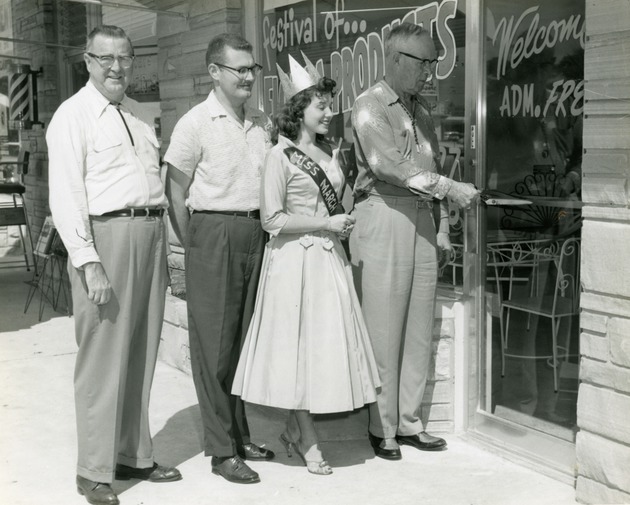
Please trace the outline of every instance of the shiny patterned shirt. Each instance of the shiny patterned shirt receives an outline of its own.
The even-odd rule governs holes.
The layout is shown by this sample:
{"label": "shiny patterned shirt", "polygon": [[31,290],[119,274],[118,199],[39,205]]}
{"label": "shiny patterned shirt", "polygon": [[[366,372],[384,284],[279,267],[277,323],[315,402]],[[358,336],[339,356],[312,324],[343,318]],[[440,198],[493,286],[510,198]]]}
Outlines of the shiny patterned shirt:
{"label": "shiny patterned shirt", "polygon": [[418,195],[427,200],[434,198],[443,199],[451,187],[452,181],[440,175],[439,146],[427,102],[419,96],[416,103],[413,122],[398,96],[384,80],[373,86],[358,97],[354,104],[352,114],[352,127],[357,159],[357,174],[354,190],[355,198],[371,192],[383,195],[400,196],[414,196]]}

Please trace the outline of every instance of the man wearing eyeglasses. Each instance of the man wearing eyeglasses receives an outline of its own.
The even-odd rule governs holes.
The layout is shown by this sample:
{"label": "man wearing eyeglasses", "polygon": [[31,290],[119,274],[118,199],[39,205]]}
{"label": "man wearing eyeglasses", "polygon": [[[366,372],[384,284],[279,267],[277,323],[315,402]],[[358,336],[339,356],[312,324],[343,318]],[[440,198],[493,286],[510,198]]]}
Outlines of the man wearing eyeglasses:
{"label": "man wearing eyeglasses", "polygon": [[269,120],[262,112],[247,106],[255,79],[262,67],[254,62],[251,44],[237,34],[221,34],[210,41],[206,55],[206,65],[215,87],[204,102],[194,107],[179,120],[173,132],[165,159],[168,163],[167,192],[171,205],[169,213],[174,231],[185,249],[186,291],[192,371],[203,423],[205,456],[212,456],[211,471],[231,482],[244,484],[260,482],[259,475],[243,460],[268,460],[274,457],[273,452],[252,443],[242,401],[230,393],[241,347],[252,315],[266,237],[260,225],[259,210],[260,174],[266,152],[270,146]]}
{"label": "man wearing eyeglasses", "polygon": [[158,465],[154,460],[148,417],[149,397],[161,332],[167,283],[165,230],[162,217],[168,204],[160,177],[159,146],[150,120],[144,117],[138,103],[124,95],[132,79],[134,54],[131,42],[123,30],[114,26],[100,26],[89,34],[84,58],[89,75],[88,84],[58,107],[45,134],[48,146],[50,206],[54,222],[69,254],[68,270],[71,284],[78,351],[74,379],[78,441],[77,490],[93,505],[114,505],[120,502],[111,487],[114,478],[167,482],[182,479],[178,469]]}
{"label": "man wearing eyeglasses", "polygon": [[[370,405],[369,438],[377,456],[390,460],[401,459],[400,443],[422,450],[443,450],[446,446],[445,440],[426,433],[420,416],[432,349],[432,336],[437,278],[437,250],[451,250],[448,232],[448,212],[445,204],[447,195],[463,208],[469,208],[480,198],[473,185],[454,181],[440,175],[439,147],[428,104],[421,94],[425,84],[433,79],[437,63],[437,52],[429,32],[414,24],[403,23],[391,30],[385,40],[386,77],[358,97],[353,107],[352,120],[358,170],[354,188],[356,225],[349,240],[354,276],[378,366],[382,387],[376,402]],[[437,236],[432,213],[433,199],[440,200],[441,216]]]}

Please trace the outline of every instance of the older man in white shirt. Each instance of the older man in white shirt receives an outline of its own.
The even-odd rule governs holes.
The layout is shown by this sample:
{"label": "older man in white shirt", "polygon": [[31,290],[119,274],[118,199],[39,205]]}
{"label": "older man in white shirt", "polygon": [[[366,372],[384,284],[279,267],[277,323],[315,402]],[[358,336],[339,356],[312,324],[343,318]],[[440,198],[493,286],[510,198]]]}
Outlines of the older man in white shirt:
{"label": "older man in white shirt", "polygon": [[101,26],[89,35],[84,57],[90,77],[85,87],[61,105],[51,120],[46,137],[49,153],[50,206],[55,224],[69,254],[68,270],[72,287],[76,337],[79,346],[75,371],[75,395],[78,444],[77,489],[91,504],[114,505],[120,502],[110,485],[115,478],[165,482],[182,479],[179,470],[155,464],[148,420],[149,394],[155,366],[162,324],[167,276],[163,215],[168,204],[160,177],[158,142],[149,119],[143,118],[137,103],[124,95],[132,76],[134,56],[131,42],[123,30],[112,26]]}

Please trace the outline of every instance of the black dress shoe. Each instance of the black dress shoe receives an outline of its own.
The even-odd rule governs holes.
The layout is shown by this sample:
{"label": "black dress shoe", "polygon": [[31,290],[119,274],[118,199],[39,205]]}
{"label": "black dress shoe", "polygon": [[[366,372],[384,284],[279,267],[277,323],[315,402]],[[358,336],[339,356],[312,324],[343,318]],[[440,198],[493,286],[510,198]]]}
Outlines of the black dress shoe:
{"label": "black dress shoe", "polygon": [[371,444],[376,456],[388,460],[398,460],[402,459],[402,455],[399,448],[395,449],[390,449],[384,448],[380,446],[384,439],[373,435],[370,433],[368,433],[369,440]]}
{"label": "black dress shoe", "polygon": [[108,483],[103,483],[95,482],[77,475],[76,480],[77,490],[79,494],[85,496],[88,502],[93,505],[119,505],[120,502]]}
{"label": "black dress shoe", "polygon": [[152,467],[142,468],[135,468],[120,464],[117,464],[116,469],[116,479],[121,480],[138,479],[153,482],[171,482],[181,480],[183,475],[175,468],[162,466],[155,463]]}
{"label": "black dress shoe", "polygon": [[212,464],[212,473],[223,477],[230,482],[246,484],[260,482],[259,475],[248,466],[246,464],[238,455],[226,458],[212,457],[211,466]]}
{"label": "black dress shoe", "polygon": [[423,442],[418,435],[405,436],[399,435],[396,438],[399,444],[404,445],[409,445],[416,448],[420,450],[429,451],[437,451],[445,449],[447,444],[445,440],[441,438],[432,436],[427,434],[425,431],[421,433],[432,439],[428,442]]}
{"label": "black dress shoe", "polygon": [[248,443],[243,445],[237,449],[237,452],[240,457],[245,460],[270,460],[275,457],[275,453],[270,450],[256,445],[252,443]]}

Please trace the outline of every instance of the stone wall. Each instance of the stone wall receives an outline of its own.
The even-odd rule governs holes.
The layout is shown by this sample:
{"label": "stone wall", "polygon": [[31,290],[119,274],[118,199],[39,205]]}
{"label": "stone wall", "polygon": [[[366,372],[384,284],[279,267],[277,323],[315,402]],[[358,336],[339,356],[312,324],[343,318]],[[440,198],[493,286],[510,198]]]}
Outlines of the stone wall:
{"label": "stone wall", "polygon": [[164,321],[159,350],[159,359],[164,362],[190,375],[191,371],[190,349],[188,337],[187,306],[186,301],[167,293],[166,298]]}
{"label": "stone wall", "polygon": [[433,332],[433,351],[426,388],[421,408],[421,417],[428,432],[445,433],[452,433],[454,429],[454,380],[460,380],[464,377],[455,377],[454,360],[455,340],[464,336],[456,333],[456,313],[455,306],[462,303],[438,296],[436,305],[435,320]]}
{"label": "stone wall", "polygon": [[577,472],[576,499],[586,503],[630,503],[630,361],[630,267],[628,252],[630,240],[630,64],[630,10],[628,0],[588,0],[586,4],[585,99],[583,181],[584,218],[582,253],[582,280],[584,291],[582,296],[580,385],[578,399],[578,423],[580,430],[576,438]]}

